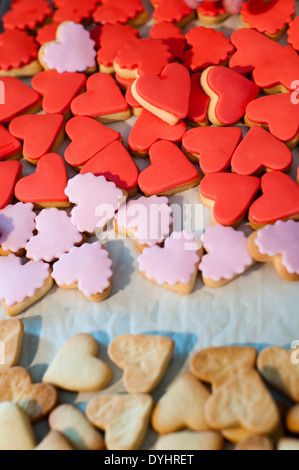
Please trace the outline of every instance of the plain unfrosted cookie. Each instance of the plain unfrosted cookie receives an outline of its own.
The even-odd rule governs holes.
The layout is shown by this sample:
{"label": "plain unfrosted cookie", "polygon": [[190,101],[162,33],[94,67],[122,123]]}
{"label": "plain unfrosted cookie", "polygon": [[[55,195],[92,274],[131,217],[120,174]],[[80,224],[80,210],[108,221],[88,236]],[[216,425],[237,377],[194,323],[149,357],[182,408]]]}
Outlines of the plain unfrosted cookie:
{"label": "plain unfrosted cookie", "polygon": [[251,435],[246,438],[245,438],[237,444],[235,450],[244,451],[270,451],[274,450],[274,447],[272,441],[266,436],[255,435]]}
{"label": "plain unfrosted cookie", "polygon": [[17,365],[20,356],[23,338],[24,336],[24,325],[20,320],[16,319],[8,319],[0,322],[0,345],[2,341],[4,355],[3,359],[5,360],[2,364],[0,360],[0,372],[9,367]]}
{"label": "plain unfrosted cookie", "polygon": [[57,431],[50,431],[46,436],[38,445],[34,450],[39,451],[69,451],[74,450],[68,440],[62,434]]}
{"label": "plain unfrosted cookie", "polygon": [[49,425],[51,430],[60,432],[71,444],[75,450],[103,450],[105,447],[103,437],[89,422],[81,411],[73,405],[63,404],[53,410],[49,417]]}
{"label": "plain unfrosted cookie", "polygon": [[98,428],[105,431],[105,443],[108,450],[136,450],[140,448],[146,434],[153,405],[153,400],[151,396],[139,394],[125,395],[106,395],[99,396],[91,400],[87,405],[86,414],[90,422]]}
{"label": "plain unfrosted cookie", "polygon": [[223,439],[220,433],[209,431],[203,432],[185,431],[180,432],[172,433],[159,437],[154,447],[154,450],[196,450],[200,451],[215,450],[222,450],[223,444]]}
{"label": "plain unfrosted cookie", "polygon": [[34,433],[29,419],[26,413],[19,407],[15,404],[10,402],[0,403],[0,450],[12,451],[13,450],[33,450],[36,445]]}
{"label": "plain unfrosted cookie", "polygon": [[43,378],[43,383],[50,383],[60,388],[71,391],[84,392],[98,391],[106,387],[110,382],[112,375],[110,368],[105,362],[97,358],[98,352],[98,343],[91,335],[82,333],[70,337],[62,346],[47,370]]}
{"label": "plain unfrosted cookie", "polygon": [[169,388],[159,401],[153,411],[152,418],[152,426],[157,433],[162,434],[167,434],[187,428],[196,431],[205,431],[210,429],[204,415],[204,408],[206,403],[210,396],[208,389],[201,383],[189,372],[185,372],[178,377],[170,386]]}
{"label": "plain unfrosted cookie", "polygon": [[123,382],[128,393],[150,393],[155,389],[162,378],[166,370],[173,353],[174,347],[174,342],[170,338],[161,336],[139,335],[133,335],[127,334],[115,338],[110,344],[108,350],[108,354],[111,360],[119,367],[124,370]]}

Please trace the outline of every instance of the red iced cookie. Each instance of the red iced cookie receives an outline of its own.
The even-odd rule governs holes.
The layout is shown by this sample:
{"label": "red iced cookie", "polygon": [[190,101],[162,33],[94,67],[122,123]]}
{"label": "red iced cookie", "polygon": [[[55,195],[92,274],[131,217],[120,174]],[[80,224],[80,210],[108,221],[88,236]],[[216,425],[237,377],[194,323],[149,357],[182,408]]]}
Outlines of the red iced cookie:
{"label": "red iced cookie", "polygon": [[136,116],[140,116],[141,113],[143,108],[136,100],[133,96],[131,90],[131,85],[126,89],[125,98],[128,105],[131,109],[132,114]]}
{"label": "red iced cookie", "polygon": [[147,156],[149,150],[153,144],[159,140],[168,140],[177,143],[181,141],[186,131],[186,125],[183,121],[179,121],[175,126],[171,126],[151,113],[144,109],[131,130],[128,141],[129,149],[137,156]]}
{"label": "red iced cookie", "polygon": [[36,91],[43,96],[43,100],[42,104],[44,111],[48,114],[65,114],[70,110],[70,106],[73,99],[82,92],[85,87],[86,81],[86,76],[82,73],[59,73],[56,71],[44,71],[33,77],[31,84]]}
{"label": "red iced cookie", "polygon": [[52,9],[48,1],[44,0],[21,0],[23,1],[14,2],[12,5],[11,10],[6,13],[3,17],[3,26],[5,30],[12,30],[14,29],[25,30],[29,29],[30,30],[36,29],[39,25],[43,24],[48,17],[52,14]]}
{"label": "red iced cookie", "polygon": [[[200,27],[196,28],[192,28],[186,35],[186,38],[189,48],[184,54],[183,59],[183,64],[193,72],[201,71],[212,65],[216,65],[225,64],[228,60],[230,56],[234,53],[235,49],[229,39],[225,37],[223,33],[216,31],[211,28]],[[206,48],[202,46],[206,44]]]}
{"label": "red iced cookie", "polygon": [[55,23],[51,23],[53,24],[47,24],[41,28],[38,29],[36,37],[36,40],[40,46],[41,46],[49,42],[57,40],[56,39],[56,34],[59,24]]}
{"label": "red iced cookie", "polygon": [[120,141],[115,141],[109,145],[90,160],[84,165],[80,172],[81,174],[92,173],[98,176],[103,175],[107,180],[112,181],[116,184],[116,186],[129,192],[130,197],[138,193],[137,187],[139,171],[132,158],[124,146]]}
{"label": "red iced cookie", "polygon": [[0,160],[10,159],[13,160],[17,159],[21,159],[22,155],[21,150],[22,150],[22,146],[20,142],[14,137],[9,133],[9,132],[4,126],[0,125]]}
{"label": "red iced cookie", "polygon": [[131,113],[127,103],[117,84],[111,76],[105,73],[95,73],[87,80],[86,87],[87,91],[84,93],[76,97],[72,102],[71,107],[72,113],[76,116],[86,116],[95,118],[104,123],[128,119]]}
{"label": "red iced cookie", "polygon": [[[53,0],[53,2],[57,9],[63,6],[68,3],[71,4],[72,4],[73,0]],[[88,4],[89,4],[93,5],[94,9],[96,8],[99,3],[99,0],[86,0]],[[104,1],[101,2],[104,3]]]}
{"label": "red iced cookie", "polygon": [[242,132],[240,128],[236,127],[203,127],[189,130],[183,137],[183,149],[190,160],[196,163],[199,162],[201,170],[205,174],[217,173],[225,171],[229,169],[233,153],[242,139]]}
{"label": "red iced cookie", "polygon": [[207,0],[209,1],[202,1],[197,9],[198,17],[203,24],[210,25],[216,24],[221,22],[226,19],[229,15],[223,5],[222,0],[218,1],[213,1]]}
{"label": "red iced cookie", "polygon": [[164,195],[169,196],[176,193],[193,187],[199,184],[200,178],[199,174],[195,167],[189,161],[178,147],[174,143],[167,141],[159,141],[152,146],[149,153],[150,155],[151,165],[140,173],[138,183],[140,188],[143,193],[148,196],[153,195]]}
{"label": "red iced cookie", "polygon": [[265,96],[257,99],[253,101],[247,106],[245,120],[246,124],[251,127],[252,125],[257,124],[269,130],[271,134],[288,145],[292,149],[298,144],[299,138],[299,105],[293,102],[293,93],[287,93],[285,94],[281,94]]}
{"label": "red iced cookie", "polygon": [[171,61],[179,60],[181,59],[186,48],[186,43],[185,36],[181,32],[180,28],[175,25],[176,24],[165,22],[161,22],[153,25],[149,33],[149,37],[152,39],[161,39],[169,47],[169,51],[171,55]]}
{"label": "red iced cookie", "polygon": [[0,162],[0,210],[7,206],[10,202],[13,196],[16,183],[20,176],[22,172],[22,166],[20,162],[16,161],[8,161],[4,162]]}
{"label": "red iced cookie", "polygon": [[113,72],[114,69],[113,64],[119,50],[123,48],[126,44],[134,42],[139,38],[139,31],[136,29],[130,27],[129,25],[115,24],[114,25],[106,24],[101,27],[101,32],[99,36],[99,49],[97,57],[98,62],[100,66],[100,71],[104,71]]}
{"label": "red iced cookie", "polygon": [[195,15],[194,10],[191,9],[184,0],[161,0],[158,6],[154,9],[153,17],[156,22],[166,22],[175,23],[181,27],[185,26],[187,23],[193,19]]}
{"label": "red iced cookie", "polygon": [[213,223],[220,224],[226,226],[236,226],[240,224],[244,218],[250,205],[257,195],[260,188],[260,181],[258,177],[238,175],[231,173],[217,173],[205,176],[200,185],[200,197],[202,202],[209,207],[213,209],[213,214],[212,219]]}
{"label": "red iced cookie", "polygon": [[244,115],[248,104],[258,96],[259,92],[259,87],[239,73],[222,66],[215,66],[207,69],[202,73],[201,82],[203,88],[205,92],[211,99],[208,111],[209,120],[215,125],[230,125],[239,121]]}
{"label": "red iced cookie", "polygon": [[101,33],[103,26],[104,25],[96,25],[90,32],[90,37],[95,43],[95,48],[97,51],[100,47],[100,41]]}
{"label": "red iced cookie", "polygon": [[120,75],[115,74],[115,79],[122,90],[124,90],[124,91],[134,83],[135,79],[126,79],[122,77],[118,76]]}
{"label": "red iced cookie", "polygon": [[64,134],[65,121],[63,116],[58,114],[47,115],[35,114],[28,114],[26,115],[20,116],[12,120],[9,126],[9,130],[12,135],[23,141],[23,154],[25,159],[34,164],[45,154],[51,152],[57,151],[64,139],[65,133]]}
{"label": "red iced cookie", "polygon": [[99,152],[116,140],[120,140],[121,136],[119,132],[115,131],[91,118],[79,116],[71,119],[66,125],[66,132],[72,141],[70,145],[66,148],[64,156],[67,162],[72,166],[80,168],[89,160]]}
{"label": "red iced cookie", "polygon": [[41,106],[41,100],[39,94],[33,90],[20,80],[16,78],[10,77],[2,77],[0,81],[4,84],[5,96],[5,103],[0,105],[0,122],[7,123],[11,121],[15,117],[21,114],[30,112],[34,112],[39,110]]}
{"label": "red iced cookie", "polygon": [[201,73],[196,73],[191,76],[191,86],[189,103],[189,107],[187,117],[190,125],[201,125],[205,126],[209,124],[207,115],[210,99],[204,92],[201,85]]}
{"label": "red iced cookie", "polygon": [[294,0],[250,0],[244,3],[241,11],[241,15],[244,22],[249,27],[267,35],[274,39],[278,39],[284,31],[286,27],[290,22],[295,12],[295,5]]}
{"label": "red iced cookie", "polygon": [[263,195],[252,204],[249,211],[249,218],[252,228],[258,229],[264,226],[264,225],[273,223],[279,220],[283,220],[292,219],[299,220],[299,187],[295,181],[287,175],[281,172],[273,172],[265,174],[262,178],[261,184]]}
{"label": "red iced cookie", "polygon": [[288,39],[288,43],[297,51],[299,51],[299,17],[297,17],[289,24],[289,28],[287,31]]}
{"label": "red iced cookie", "polygon": [[36,208],[49,207],[66,207],[70,205],[67,197],[64,192],[68,182],[66,170],[63,159],[60,155],[53,153],[44,155],[39,161],[35,173],[29,176],[23,178],[15,185],[15,197],[23,203],[31,202],[35,204]]}
{"label": "red iced cookie", "polygon": [[293,157],[291,152],[283,143],[261,127],[259,126],[253,126],[249,131],[244,139],[234,153],[231,164],[233,172],[243,175],[257,175],[265,171],[286,171],[291,168],[293,161]]}
{"label": "red iced cookie", "polygon": [[0,34],[0,76],[5,72],[10,71],[13,69],[18,69],[29,64],[33,61],[37,59],[38,53],[38,46],[33,37],[24,31],[12,30]]}
{"label": "red iced cookie", "polygon": [[57,23],[61,23],[67,21],[73,21],[77,23],[81,23],[90,19],[92,14],[96,7],[94,0],[73,0],[70,2],[65,2],[58,8],[54,14],[53,21]]}
{"label": "red iced cookie", "polygon": [[107,24],[113,24],[120,23],[125,24],[131,22],[133,27],[133,25],[137,27],[146,22],[148,18],[147,14],[140,0],[104,0],[100,6],[96,10],[93,14],[93,18],[96,23]]}

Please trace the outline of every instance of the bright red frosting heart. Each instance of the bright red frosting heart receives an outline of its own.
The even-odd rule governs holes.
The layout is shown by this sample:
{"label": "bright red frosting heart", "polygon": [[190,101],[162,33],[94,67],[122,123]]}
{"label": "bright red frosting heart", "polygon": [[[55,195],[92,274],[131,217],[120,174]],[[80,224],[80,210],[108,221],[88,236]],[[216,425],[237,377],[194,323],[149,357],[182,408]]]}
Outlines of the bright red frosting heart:
{"label": "bright red frosting heart", "polygon": [[143,193],[147,195],[158,195],[169,191],[178,192],[180,187],[184,187],[186,185],[195,186],[199,181],[199,174],[195,167],[188,160],[183,153],[174,143],[167,141],[159,141],[152,146],[149,153],[150,155],[151,165],[140,173],[138,183],[140,188]]}
{"label": "bright red frosting heart", "polygon": [[231,164],[234,172],[243,175],[256,175],[265,170],[287,171],[291,168],[293,161],[292,152],[288,149],[286,145],[272,135],[260,126],[253,126],[250,130],[233,155]]}
{"label": "bright red frosting heart", "polygon": [[5,162],[0,162],[0,209],[2,209],[8,205],[11,200],[13,196],[14,190],[16,183],[20,176],[22,172],[22,164],[18,161],[7,161]]}
{"label": "bright red frosting heart", "polygon": [[66,170],[64,162],[61,156],[54,153],[44,155],[39,161],[35,173],[29,176],[27,176],[18,181],[15,188],[15,195],[17,199],[23,202],[41,203],[50,202],[67,202],[68,199],[64,192],[68,182]]}
{"label": "bright red frosting heart", "polygon": [[272,172],[264,175],[262,178],[261,184],[263,195],[252,204],[249,211],[249,218],[252,226],[262,226],[266,224],[274,223],[278,220],[283,220],[291,218],[295,218],[299,219],[299,186],[291,177],[281,172]]}
{"label": "bright red frosting heart", "polygon": [[239,175],[230,173],[218,173],[205,176],[200,185],[200,194],[204,199],[215,202],[213,209],[213,213],[215,221],[220,224],[226,226],[234,225],[240,222],[244,217],[250,205],[256,196],[260,188],[260,180],[256,177]]}
{"label": "bright red frosting heart", "polygon": [[26,112],[27,112],[33,108],[38,108],[41,104],[41,100],[39,94],[24,83],[16,78],[5,76],[1,77],[1,81],[4,85],[5,95],[5,103],[0,105],[0,122],[7,123],[11,121],[15,117]]}
{"label": "bright red frosting heart", "polygon": [[22,148],[21,144],[16,138],[12,136],[9,132],[4,126],[0,125],[0,160],[3,160],[11,157],[15,155],[20,152],[21,152]]}

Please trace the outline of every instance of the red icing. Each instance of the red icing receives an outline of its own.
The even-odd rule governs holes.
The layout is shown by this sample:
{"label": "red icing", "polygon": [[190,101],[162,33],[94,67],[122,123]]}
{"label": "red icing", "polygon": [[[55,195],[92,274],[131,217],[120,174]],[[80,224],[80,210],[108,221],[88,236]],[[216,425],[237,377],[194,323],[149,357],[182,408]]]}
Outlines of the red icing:
{"label": "red icing", "polygon": [[112,114],[128,110],[128,105],[119,88],[112,77],[105,73],[95,73],[87,81],[86,85],[87,91],[74,99],[71,105],[72,112],[75,116],[80,115],[95,117]]}
{"label": "red icing", "polygon": [[59,24],[55,23],[51,24],[48,24],[37,30],[36,40],[40,46],[41,46],[47,43],[47,42],[51,42],[56,40],[56,34]]}
{"label": "red icing", "polygon": [[226,171],[230,166],[232,156],[235,150],[242,139],[242,132],[240,128],[236,127],[203,127],[189,130],[185,135],[183,139],[183,145],[184,149],[191,153],[195,154],[199,156],[199,162],[201,169],[204,174],[218,173],[219,172]]}
{"label": "red icing", "polygon": [[0,104],[0,122],[4,122],[7,123],[11,120],[16,116],[21,114],[40,104],[41,100],[39,94],[33,90],[20,80],[16,78],[10,77],[1,77],[1,81],[4,85],[5,89],[5,104]]}
{"label": "red icing", "polygon": [[13,30],[11,31],[7,31],[1,34],[0,35],[0,69],[6,71],[13,69],[17,69],[23,67],[21,66],[27,65],[37,58],[38,54],[38,46],[33,37],[26,32],[17,30]]}
{"label": "red icing", "polygon": [[[227,61],[230,55],[234,53],[235,49],[229,39],[225,37],[223,33],[216,31],[211,28],[199,27],[197,28],[193,28],[186,34],[186,38],[188,45],[190,48],[184,53],[183,60],[184,65],[189,68],[193,72],[203,70],[212,65],[218,65]],[[208,46],[203,48],[203,44]]]}
{"label": "red icing", "polygon": [[[73,0],[55,0],[53,1],[54,5],[58,8],[61,7],[66,4],[69,3],[69,4],[73,3]],[[96,8],[99,2],[99,0],[83,0],[85,1],[89,4],[93,6],[94,10]],[[104,3],[104,2],[105,1],[101,2]]]}
{"label": "red icing", "polygon": [[142,106],[136,100],[133,96],[131,90],[131,84],[127,89],[126,91],[125,98],[128,105],[132,108],[142,108]]}
{"label": "red icing", "polygon": [[50,151],[54,145],[60,132],[64,127],[65,123],[64,116],[57,114],[49,115],[27,114],[28,115],[19,116],[12,120],[9,126],[9,130],[12,135],[24,141],[23,146],[23,153],[31,160],[35,161],[40,159],[44,155]]}
{"label": "red icing", "polygon": [[224,15],[227,13],[226,9],[222,6],[222,1],[212,1],[208,0],[210,1],[202,1],[200,5],[197,9],[197,11],[200,15],[205,16],[212,17],[216,17],[220,15]]}
{"label": "red icing", "polygon": [[184,122],[180,121],[174,126],[172,126],[160,119],[148,111],[144,109],[131,130],[128,141],[129,147],[134,151],[143,152],[147,152],[153,144],[159,140],[168,140],[177,143],[181,141],[186,131],[186,126]]}
{"label": "red icing", "polygon": [[41,203],[48,202],[61,202],[68,201],[68,199],[64,192],[68,181],[64,162],[61,156],[54,153],[44,155],[39,161],[35,173],[29,176],[23,178],[16,184],[15,191],[15,195],[17,199],[23,202]]}
{"label": "red icing", "polygon": [[214,219],[220,224],[226,226],[234,225],[244,217],[250,205],[255,198],[260,188],[260,179],[252,176],[245,176],[229,173],[217,173],[205,176],[200,185],[200,192],[203,197],[207,199],[215,202],[213,210]]}
{"label": "red icing", "polygon": [[50,5],[48,1],[44,0],[22,0],[24,1],[14,2],[12,5],[11,10],[6,13],[3,17],[3,26],[5,30],[9,30],[18,29],[23,30],[30,29],[34,29],[41,24],[52,14],[52,10]]}
{"label": "red icing", "polygon": [[14,137],[9,133],[9,132],[4,126],[0,125],[0,160],[4,160],[15,155],[21,151],[22,149],[21,143]]}
{"label": "red icing", "polygon": [[11,200],[13,196],[14,190],[15,185],[21,174],[22,170],[22,166],[20,162],[16,161],[9,161],[5,162],[0,162],[0,209],[2,209],[8,205]]}
{"label": "red icing", "polygon": [[143,171],[140,174],[138,182],[140,189],[147,195],[161,194],[162,193],[193,182],[199,178],[199,174],[195,167],[188,160],[183,153],[174,143],[167,141],[158,141],[150,148],[150,155],[151,165]]}
{"label": "red icing", "polygon": [[158,22],[180,22],[186,17],[190,16],[193,10],[187,5],[184,0],[161,0],[158,5],[155,9],[153,15],[154,20]]}
{"label": "red icing", "polygon": [[127,44],[124,48],[120,49],[116,57],[117,64],[122,68],[131,70],[138,69],[138,75],[149,74],[159,75],[163,69],[169,62],[171,57],[168,46],[161,40],[155,39],[142,39],[131,44]]}
{"label": "red icing", "polygon": [[289,24],[289,28],[287,31],[288,39],[288,43],[293,46],[293,48],[297,51],[299,51],[299,17],[297,17]]}
{"label": "red icing", "polygon": [[255,224],[269,224],[281,219],[287,219],[299,215],[299,187],[295,181],[287,175],[281,172],[272,172],[264,175],[262,178],[261,184],[263,195],[252,204],[249,211],[249,217]]}
{"label": "red icing", "polygon": [[251,122],[268,126],[271,133],[272,134],[279,139],[285,142],[289,141],[296,137],[299,131],[299,105],[293,104],[291,100],[291,93],[285,93],[287,94],[270,95],[259,98],[248,104],[246,111],[246,115]]}
{"label": "red icing", "polygon": [[92,173],[98,176],[103,175],[106,179],[115,183],[117,187],[129,191],[137,187],[139,171],[130,155],[121,142],[115,141],[109,145],[85,164],[80,172],[81,174]]}
{"label": "red icing", "polygon": [[96,7],[94,0],[73,0],[70,2],[66,2],[57,9],[52,20],[57,23],[61,23],[67,21],[73,21],[77,23],[80,23],[90,18]]}
{"label": "red icing", "polygon": [[139,78],[136,83],[136,90],[139,96],[152,105],[160,109],[162,109],[173,115],[179,119],[183,119],[187,117],[189,103],[191,83],[189,73],[186,67],[180,64],[172,63],[165,67],[160,76],[149,75],[144,75]]}
{"label": "red icing", "polygon": [[259,92],[259,87],[240,74],[223,66],[215,66],[207,73],[207,83],[211,90],[218,95],[218,100],[215,109],[215,113],[218,120],[225,125],[230,125],[240,120],[244,115],[248,104],[258,96]]}
{"label": "red icing", "polygon": [[291,20],[295,12],[295,5],[294,0],[269,0],[266,2],[263,0],[250,0],[244,4],[241,11],[244,22],[248,24],[250,28],[252,28],[262,33],[267,33],[270,35],[274,35],[285,27]]}
{"label": "red icing", "polygon": [[126,79],[122,77],[118,76],[120,75],[115,74],[115,78],[119,85],[120,85],[125,88],[127,88],[133,84],[135,80],[136,79]]}
{"label": "red icing", "polygon": [[91,118],[81,116],[70,119],[66,125],[66,132],[72,141],[65,151],[64,157],[69,164],[76,167],[82,166],[89,160],[99,152],[116,140],[120,140],[121,136],[119,133]]}
{"label": "red icing", "polygon": [[64,114],[69,111],[72,100],[84,89],[86,82],[86,78],[85,74],[79,73],[59,73],[55,71],[44,71],[33,77],[31,84],[34,89],[43,96],[43,100],[42,104],[44,111],[48,114]]}
{"label": "red icing", "polygon": [[100,25],[96,25],[90,32],[90,36],[91,38],[95,43],[95,48],[97,51],[100,47],[100,43],[102,28],[104,26]]}
{"label": "red icing", "polygon": [[135,42],[139,37],[139,31],[136,29],[134,29],[127,25],[117,24],[113,25],[107,24],[102,26],[101,33],[99,39],[100,46],[97,57],[98,63],[103,65],[109,67],[113,66],[114,61],[119,50],[129,43]]}
{"label": "red icing", "polygon": [[165,22],[161,22],[153,25],[152,29],[150,30],[149,35],[151,39],[162,39],[165,44],[168,45],[171,56],[171,61],[179,60],[181,59],[186,48],[185,36],[181,33],[181,29],[172,23]]}
{"label": "red icing", "polygon": [[198,123],[205,123],[207,120],[207,113],[210,101],[210,99],[204,92],[201,85],[201,73],[197,73],[191,76],[191,87],[189,105],[188,114],[187,116],[188,120]]}
{"label": "red icing", "polygon": [[97,23],[107,24],[126,23],[130,20],[134,19],[140,13],[144,12],[144,8],[140,0],[104,0],[100,6],[96,10],[93,14],[94,21]]}
{"label": "red icing", "polygon": [[259,126],[253,126],[248,133],[235,152],[232,158],[232,168],[235,173],[246,175],[255,175],[266,169],[271,170],[286,171],[291,168],[293,161],[292,152],[279,140],[274,137],[268,132]]}

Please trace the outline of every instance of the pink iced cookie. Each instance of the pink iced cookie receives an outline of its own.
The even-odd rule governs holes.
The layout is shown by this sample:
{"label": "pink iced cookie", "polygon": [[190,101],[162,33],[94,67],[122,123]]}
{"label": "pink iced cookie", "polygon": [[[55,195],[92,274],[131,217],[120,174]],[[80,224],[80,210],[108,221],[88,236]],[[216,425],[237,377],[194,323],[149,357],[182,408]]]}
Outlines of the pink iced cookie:
{"label": "pink iced cookie", "polygon": [[100,301],[105,299],[111,292],[111,281],[112,273],[111,269],[112,263],[108,253],[99,241],[91,244],[86,243],[80,247],[73,247],[70,252],[62,256],[59,261],[54,264],[52,276],[57,284],[61,287],[67,289],[78,289],[88,298],[93,301]]}
{"label": "pink iced cookie", "polygon": [[144,248],[153,246],[157,244],[161,244],[169,234],[172,221],[172,209],[170,208],[168,198],[165,197],[152,196],[148,198],[143,196],[136,200],[132,200],[120,208],[114,220],[114,227],[117,232],[121,234],[135,239],[135,244],[138,251],[142,252]]}
{"label": "pink iced cookie", "polygon": [[0,211],[0,255],[5,256],[11,253],[21,256],[23,255],[25,245],[32,236],[35,229],[35,221],[36,215],[33,209],[34,205],[30,203],[24,204],[20,202],[14,205],[9,205]]}
{"label": "pink iced cookie", "polygon": [[11,316],[15,316],[31,305],[45,295],[50,289],[53,283],[48,264],[41,262],[37,262],[30,261],[26,264],[22,264],[21,258],[17,257],[12,253],[6,257],[0,257],[0,297],[3,301],[4,306],[7,312]]}
{"label": "pink iced cookie", "polygon": [[243,232],[234,230],[232,227],[217,225],[212,227],[208,227],[202,237],[203,246],[207,254],[203,256],[199,268],[202,273],[203,280],[206,285],[210,287],[222,287],[243,273],[254,263],[248,251],[247,244],[247,238]]}
{"label": "pink iced cookie", "polygon": [[185,231],[181,232],[173,232],[171,236],[166,240],[163,248],[159,246],[155,246],[145,249],[138,259],[139,269],[145,277],[153,282],[166,288],[177,292],[181,294],[187,294],[192,291],[195,283],[198,271],[198,266],[202,253],[202,249],[197,242],[195,237]]}
{"label": "pink iced cookie", "polygon": [[290,281],[295,281],[299,280],[299,222],[292,220],[285,221],[287,222],[278,221],[273,225],[268,225],[251,235],[248,244],[250,252],[254,259],[261,262],[272,262],[274,265],[279,275],[284,279]]}
{"label": "pink iced cookie", "polygon": [[69,252],[73,246],[82,242],[82,236],[76,227],[72,224],[71,219],[65,212],[55,208],[43,209],[36,218],[36,227],[38,234],[32,237],[26,245],[25,248],[27,253],[27,257],[32,260],[37,262],[42,260],[48,262],[58,259],[65,253]]}
{"label": "pink iced cookie", "polygon": [[81,233],[85,232],[91,234],[95,233],[96,229],[103,229],[110,220],[114,218],[116,212],[120,207],[124,192],[116,187],[113,182],[108,182],[104,176],[97,176],[90,173],[83,175],[77,175],[69,181],[65,193],[71,202],[77,206],[72,209],[71,216],[72,222],[78,229]]}

